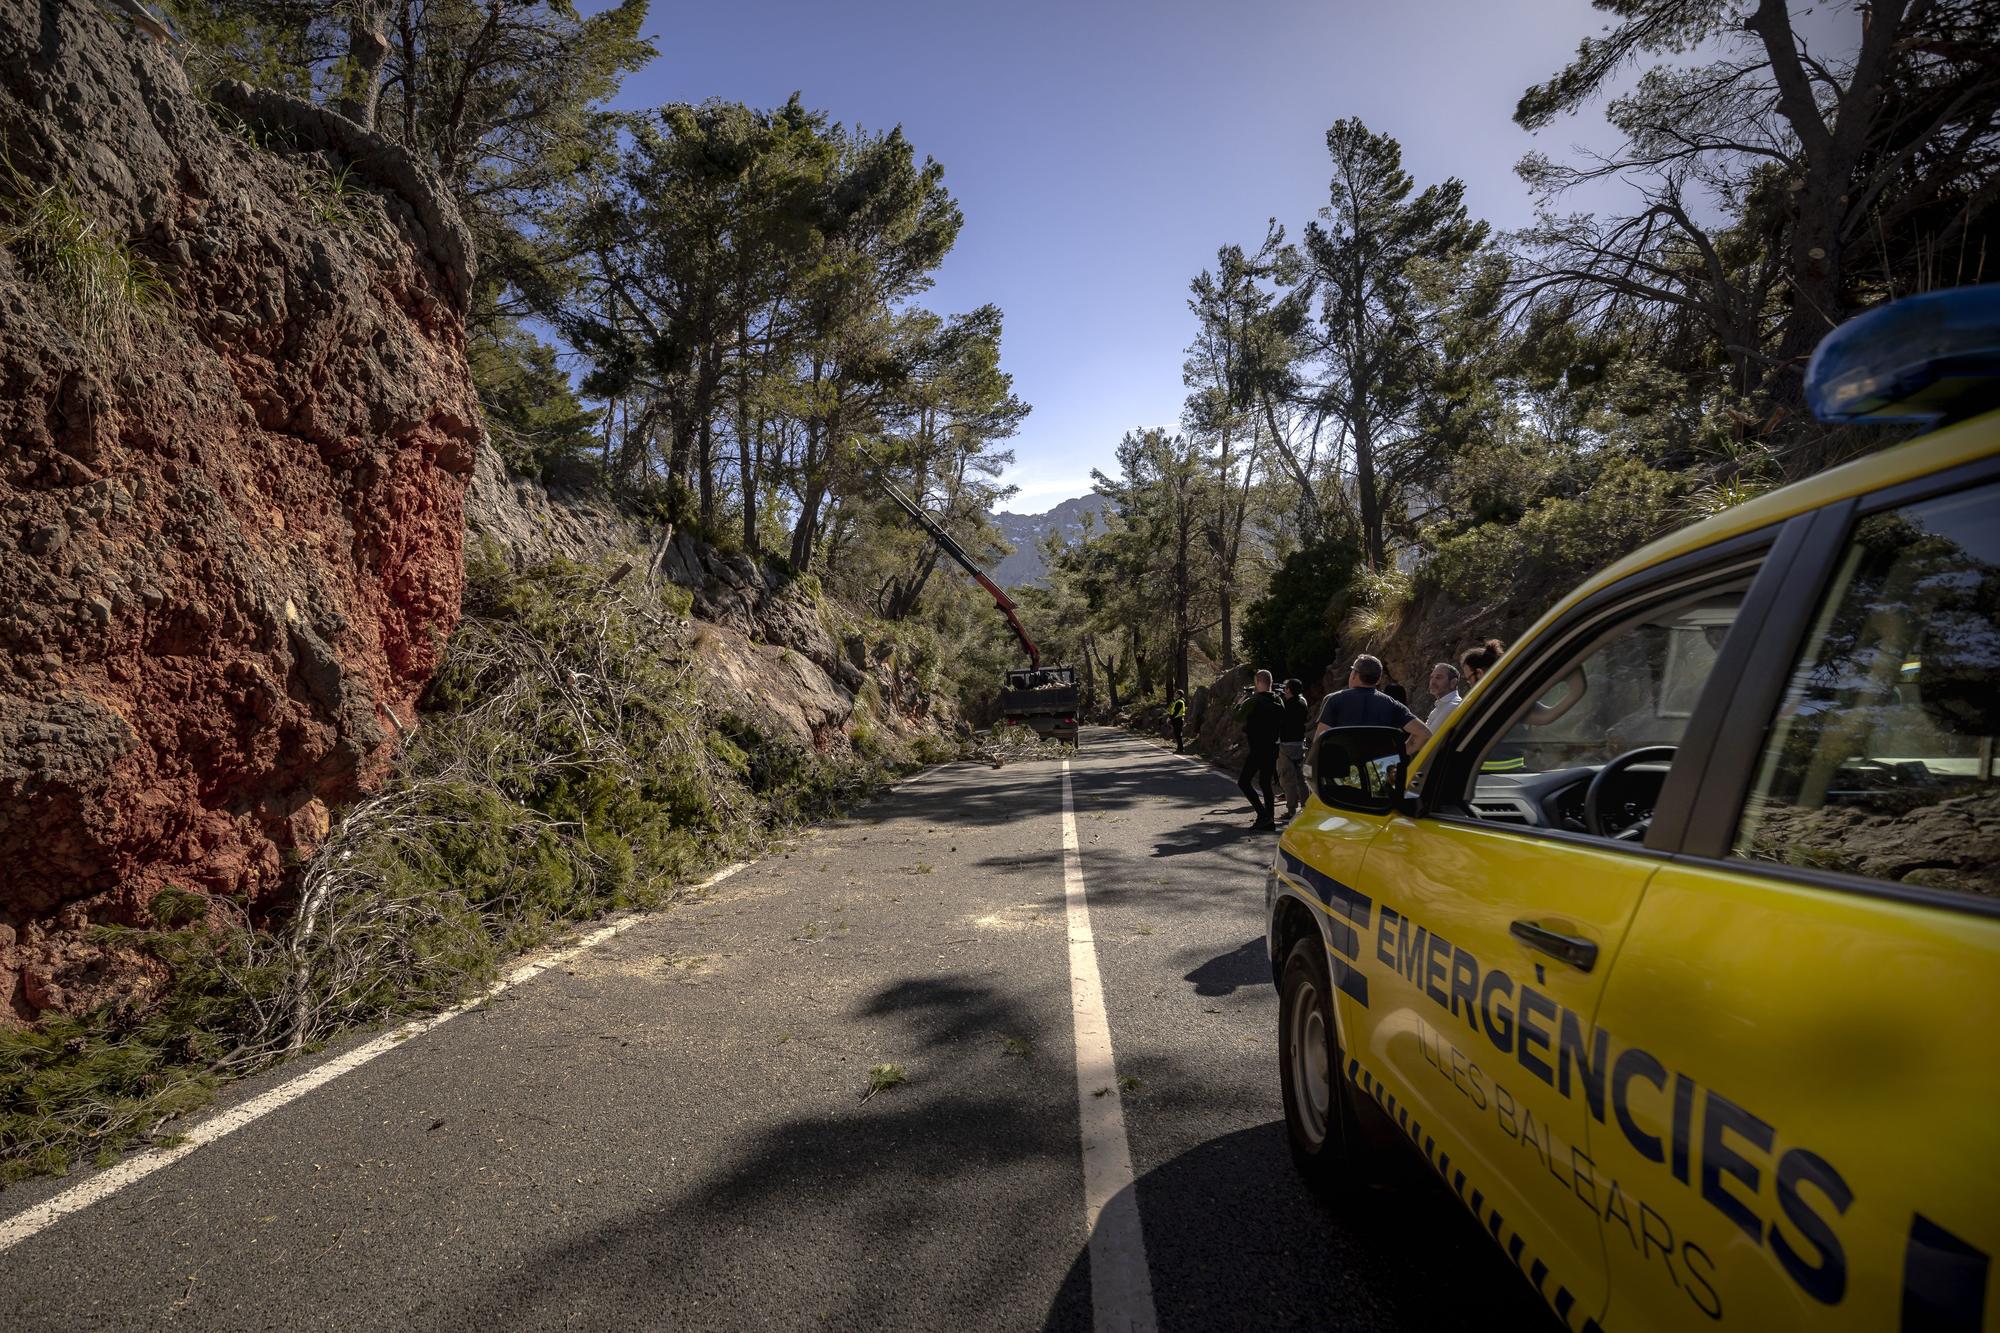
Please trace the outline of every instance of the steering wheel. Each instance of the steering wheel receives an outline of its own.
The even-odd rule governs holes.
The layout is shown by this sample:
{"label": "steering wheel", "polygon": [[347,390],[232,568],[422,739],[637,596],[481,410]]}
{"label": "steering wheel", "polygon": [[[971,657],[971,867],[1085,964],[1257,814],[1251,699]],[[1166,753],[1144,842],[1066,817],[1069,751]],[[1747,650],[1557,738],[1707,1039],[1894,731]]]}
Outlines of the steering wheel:
{"label": "steering wheel", "polygon": [[1638,764],[1672,760],[1679,747],[1672,745],[1656,745],[1637,748],[1617,756],[1603,765],[1591,779],[1585,795],[1583,818],[1587,831],[1596,836],[1623,841],[1638,841],[1643,839],[1653,817],[1651,812],[1630,826],[1616,832],[1608,831],[1603,819],[1605,795],[1613,779]]}

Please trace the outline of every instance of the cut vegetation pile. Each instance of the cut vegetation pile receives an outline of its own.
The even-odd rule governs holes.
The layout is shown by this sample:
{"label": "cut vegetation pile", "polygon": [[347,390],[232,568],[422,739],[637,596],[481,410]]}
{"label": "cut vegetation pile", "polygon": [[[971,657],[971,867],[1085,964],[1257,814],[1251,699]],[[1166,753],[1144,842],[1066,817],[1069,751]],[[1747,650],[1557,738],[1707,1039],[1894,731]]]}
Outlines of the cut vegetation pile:
{"label": "cut vegetation pile", "polygon": [[574,923],[615,909],[662,907],[709,867],[757,849],[774,833],[862,798],[893,772],[956,753],[928,735],[901,749],[839,747],[820,755],[698,690],[686,589],[600,568],[557,562],[518,575],[484,554],[471,561],[463,618],[425,702],[425,718],[383,790],[351,808],[304,868],[297,903],[269,920],[170,886],[150,899],[150,927],[97,927],[104,937],[155,959],[170,980],[141,1011],[113,1005],[0,1036],[0,1180],[60,1171],[154,1136],[161,1121],[203,1104],[222,1081],[256,1071],[351,1027],[442,1007],[489,984],[503,960]]}

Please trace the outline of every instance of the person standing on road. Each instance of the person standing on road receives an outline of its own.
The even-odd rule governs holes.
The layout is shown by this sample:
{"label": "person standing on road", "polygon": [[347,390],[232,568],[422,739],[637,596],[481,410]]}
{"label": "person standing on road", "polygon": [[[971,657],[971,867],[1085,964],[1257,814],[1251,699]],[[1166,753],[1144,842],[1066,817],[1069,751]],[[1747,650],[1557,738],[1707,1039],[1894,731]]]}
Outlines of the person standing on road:
{"label": "person standing on road", "polygon": [[[1273,676],[1268,669],[1256,671],[1254,686],[1239,706],[1238,714],[1243,723],[1247,745],[1246,759],[1239,776],[1239,786],[1257,814],[1253,829],[1276,830],[1274,782],[1284,708],[1272,690]],[[1261,798],[1253,780],[1261,787]]]}
{"label": "person standing on road", "polygon": [[1309,715],[1301,680],[1294,678],[1286,681],[1283,688],[1283,719],[1279,731],[1278,777],[1287,805],[1287,821],[1293,818],[1306,801],[1303,771],[1304,737]]}
{"label": "person standing on road", "polygon": [[1350,668],[1348,688],[1329,694],[1323,702],[1314,736],[1315,740],[1326,731],[1338,727],[1366,726],[1395,727],[1402,729],[1408,736],[1406,753],[1413,753],[1429,739],[1431,730],[1404,705],[1377,690],[1383,676],[1383,666],[1377,657],[1365,654],[1355,658]]}
{"label": "person standing on road", "polygon": [[1184,737],[1186,710],[1184,691],[1176,689],[1169,707],[1169,722],[1175,745],[1175,753],[1184,753]]}
{"label": "person standing on road", "polygon": [[1459,670],[1450,663],[1441,662],[1434,665],[1427,684],[1435,702],[1426,721],[1427,726],[1434,734],[1445,719],[1461,700],[1459,688]]}

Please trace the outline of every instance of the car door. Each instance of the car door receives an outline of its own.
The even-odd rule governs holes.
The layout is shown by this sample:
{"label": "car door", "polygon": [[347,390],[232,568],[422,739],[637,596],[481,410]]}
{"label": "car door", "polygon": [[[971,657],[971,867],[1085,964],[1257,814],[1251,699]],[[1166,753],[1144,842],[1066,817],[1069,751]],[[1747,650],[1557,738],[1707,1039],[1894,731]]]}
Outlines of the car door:
{"label": "car door", "polygon": [[[1648,572],[1594,596],[1539,634],[1477,697],[1457,710],[1429,759],[1419,816],[1390,816],[1366,846],[1359,878],[1373,894],[1374,927],[1366,939],[1367,1003],[1344,993],[1353,1079],[1411,1138],[1571,1328],[1590,1328],[1606,1299],[1599,1174],[1588,1152],[1587,1128],[1606,1097],[1607,1049],[1595,1018],[1606,975],[1647,884],[1666,859],[1645,841],[1647,812],[1673,771],[1678,744],[1769,546],[1760,536],[1715,555]],[[1609,760],[1641,752],[1600,795],[1595,832],[1576,824],[1590,780]]]}
{"label": "car door", "polygon": [[1965,1330],[2000,1327],[2000,1292],[1991,1275],[2000,1222],[2000,800],[1994,757],[2000,725],[2000,482],[1990,466],[1820,514],[1814,532],[1825,558],[1798,563],[1719,731],[1701,796],[1687,809],[1681,856],[1654,876],[1609,978],[1597,1025],[1609,1040],[1608,1114],[1589,1125],[1595,1170],[1624,1200],[1618,1216],[1604,1213],[1611,1296],[1606,1324],[1622,1328]]}

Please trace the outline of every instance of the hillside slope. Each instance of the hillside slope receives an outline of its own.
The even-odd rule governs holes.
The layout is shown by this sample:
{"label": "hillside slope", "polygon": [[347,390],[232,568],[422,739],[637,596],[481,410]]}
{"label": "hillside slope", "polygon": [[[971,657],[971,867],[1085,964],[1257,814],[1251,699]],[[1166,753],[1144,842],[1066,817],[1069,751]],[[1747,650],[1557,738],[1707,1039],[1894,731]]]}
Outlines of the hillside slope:
{"label": "hillside slope", "polygon": [[701,676],[703,694],[773,727],[789,741],[825,758],[852,753],[857,723],[866,743],[904,743],[949,729],[956,720],[950,699],[928,687],[890,638],[841,608],[820,599],[813,584],[788,577],[775,566],[717,551],[682,532],[671,537],[617,505],[586,477],[547,485],[508,474],[497,451],[481,447],[466,502],[466,520],[471,546],[491,545],[518,571],[560,561],[630,572],[622,578],[662,581],[688,591],[689,633],[701,639],[688,661]]}
{"label": "hillside slope", "polygon": [[[348,1016],[447,992],[550,923],[665,894],[689,867],[863,786],[954,720],[919,652],[821,596],[816,581],[650,529],[589,488],[547,489],[509,476],[484,439],[464,350],[471,244],[444,190],[403,151],[325,109],[232,83],[194,89],[179,53],[92,5],[0,0],[0,566],[0,1033],[72,1018],[105,1035],[156,1014],[195,967],[187,950],[285,948],[292,968],[328,920],[316,895],[334,884],[366,915],[369,896],[417,886],[467,943],[418,986],[373,990]],[[423,835],[370,843],[370,818],[420,806]],[[563,874],[528,887],[516,881],[527,849]],[[453,844],[435,821],[446,808],[475,841]],[[328,1016],[297,1013],[290,1044]]]}

